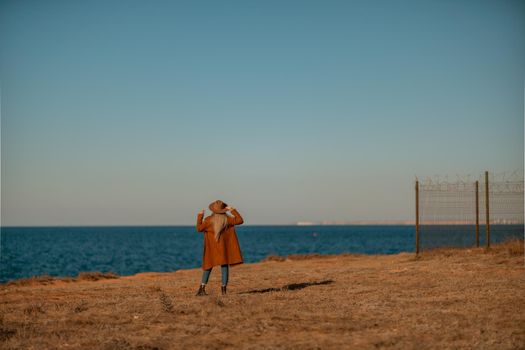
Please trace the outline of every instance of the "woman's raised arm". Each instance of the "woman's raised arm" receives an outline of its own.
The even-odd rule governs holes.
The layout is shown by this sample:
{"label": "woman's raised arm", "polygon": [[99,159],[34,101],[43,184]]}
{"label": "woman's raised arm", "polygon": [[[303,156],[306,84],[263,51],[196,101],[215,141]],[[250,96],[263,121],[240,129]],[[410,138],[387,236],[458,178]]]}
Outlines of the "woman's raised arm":
{"label": "woman's raised arm", "polygon": [[244,222],[242,217],[238,211],[234,208],[230,208],[230,206],[228,210],[230,210],[233,217],[228,217],[228,223],[232,225],[240,225]]}
{"label": "woman's raised arm", "polygon": [[203,222],[204,210],[202,210],[202,211],[198,213],[197,218],[196,228],[198,232],[203,232],[205,229],[205,225]]}

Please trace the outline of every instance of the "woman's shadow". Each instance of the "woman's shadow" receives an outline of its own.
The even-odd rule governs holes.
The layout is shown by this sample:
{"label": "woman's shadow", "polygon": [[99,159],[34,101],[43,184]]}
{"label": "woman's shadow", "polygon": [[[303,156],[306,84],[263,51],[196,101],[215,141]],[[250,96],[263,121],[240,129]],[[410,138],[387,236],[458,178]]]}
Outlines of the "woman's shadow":
{"label": "woman's shadow", "polygon": [[297,290],[305,288],[311,286],[320,285],[324,285],[334,283],[334,281],[332,280],[323,280],[325,281],[313,282],[294,283],[286,285],[280,288],[273,288],[259,289],[242,292],[238,293],[240,294],[257,293],[265,293],[277,291],[284,291]]}

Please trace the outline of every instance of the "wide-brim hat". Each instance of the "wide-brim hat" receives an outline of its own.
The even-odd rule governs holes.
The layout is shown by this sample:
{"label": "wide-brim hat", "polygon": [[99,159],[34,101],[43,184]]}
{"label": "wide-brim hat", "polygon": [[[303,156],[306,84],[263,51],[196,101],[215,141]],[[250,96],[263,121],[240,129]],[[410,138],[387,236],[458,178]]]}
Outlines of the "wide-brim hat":
{"label": "wide-brim hat", "polygon": [[219,214],[223,214],[227,212],[226,208],[227,206],[227,204],[220,200],[216,200],[209,205],[209,209],[214,213]]}

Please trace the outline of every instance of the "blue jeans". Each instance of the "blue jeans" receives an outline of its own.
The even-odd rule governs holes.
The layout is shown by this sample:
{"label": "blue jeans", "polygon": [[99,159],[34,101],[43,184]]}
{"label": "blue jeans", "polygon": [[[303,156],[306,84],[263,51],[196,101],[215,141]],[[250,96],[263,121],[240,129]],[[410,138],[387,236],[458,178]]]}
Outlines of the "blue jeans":
{"label": "blue jeans", "polygon": [[[228,282],[229,269],[229,265],[225,264],[226,265],[221,265],[222,283],[223,286],[226,286]],[[207,284],[211,272],[213,268],[214,267],[211,268],[203,271],[202,280],[202,284]]]}

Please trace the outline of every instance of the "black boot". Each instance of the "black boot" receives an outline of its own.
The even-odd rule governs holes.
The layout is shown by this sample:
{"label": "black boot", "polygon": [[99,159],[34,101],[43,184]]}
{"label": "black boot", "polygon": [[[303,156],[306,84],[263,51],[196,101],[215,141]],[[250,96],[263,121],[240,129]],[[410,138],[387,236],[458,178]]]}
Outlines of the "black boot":
{"label": "black boot", "polygon": [[221,291],[222,295],[226,295],[226,286],[221,286]]}
{"label": "black boot", "polygon": [[205,291],[205,285],[203,285],[201,284],[197,293],[196,292],[196,296],[200,296],[207,295],[207,293]]}

